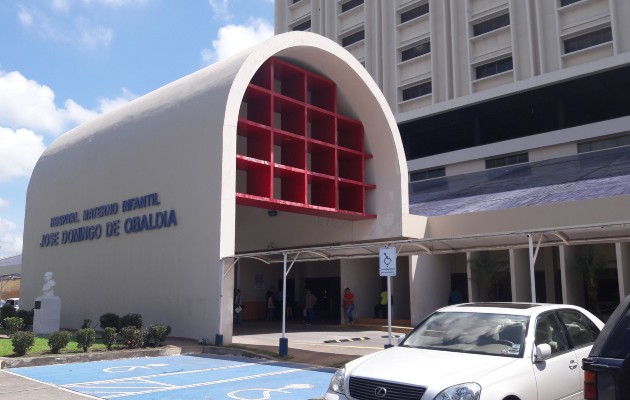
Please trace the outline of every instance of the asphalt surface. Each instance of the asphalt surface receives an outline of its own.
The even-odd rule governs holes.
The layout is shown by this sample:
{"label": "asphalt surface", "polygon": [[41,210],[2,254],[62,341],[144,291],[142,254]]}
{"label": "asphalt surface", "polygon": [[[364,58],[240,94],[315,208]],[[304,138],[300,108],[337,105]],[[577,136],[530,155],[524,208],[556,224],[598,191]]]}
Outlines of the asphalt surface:
{"label": "asphalt surface", "polygon": [[[391,339],[388,336],[387,327],[338,325],[289,323],[286,328],[285,336],[288,340],[288,356],[285,360],[295,364],[307,365],[304,369],[313,369],[321,366],[328,367],[328,373],[352,359],[381,350],[391,341],[394,345],[402,330],[394,328]],[[102,398],[76,392],[54,383],[44,383],[55,381],[50,379],[32,378],[13,374],[21,368],[0,370],[0,400],[45,400],[49,399],[68,400],[92,398]],[[279,348],[279,341],[282,335],[280,322],[258,322],[235,325],[232,341],[233,346],[209,349],[222,355],[202,355],[207,358],[219,358],[232,355],[239,356],[243,355],[239,350],[253,349],[267,351],[269,355],[278,354]],[[193,341],[185,339],[169,339],[167,344],[181,348],[181,353],[200,354],[205,349]],[[92,363],[83,364],[75,363],[72,369],[76,371],[87,370]],[[148,394],[146,398],[160,398]],[[111,354],[114,359],[117,354]],[[277,359],[273,362],[283,362]]]}

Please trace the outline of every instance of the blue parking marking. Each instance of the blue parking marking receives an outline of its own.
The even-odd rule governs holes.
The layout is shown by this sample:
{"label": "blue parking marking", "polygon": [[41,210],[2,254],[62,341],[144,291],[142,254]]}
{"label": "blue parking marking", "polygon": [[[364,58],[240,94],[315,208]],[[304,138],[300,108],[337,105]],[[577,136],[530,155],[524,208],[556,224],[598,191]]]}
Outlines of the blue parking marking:
{"label": "blue parking marking", "polygon": [[81,363],[11,369],[11,373],[104,399],[127,398],[131,400],[178,399],[224,399],[245,400],[292,399],[290,400],[320,398],[325,392],[332,375],[333,369],[315,367],[275,361],[202,355],[180,355],[173,356]]}

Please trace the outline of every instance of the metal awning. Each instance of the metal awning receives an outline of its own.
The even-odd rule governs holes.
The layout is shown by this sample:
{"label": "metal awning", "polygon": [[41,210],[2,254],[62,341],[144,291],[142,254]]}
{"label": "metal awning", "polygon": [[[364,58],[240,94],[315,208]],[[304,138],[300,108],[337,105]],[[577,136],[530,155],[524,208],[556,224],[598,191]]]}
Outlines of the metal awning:
{"label": "metal awning", "polygon": [[622,222],[543,229],[524,230],[494,233],[447,237],[415,239],[407,238],[396,238],[357,243],[337,244],[241,252],[225,258],[230,259],[250,258],[259,260],[267,264],[278,263],[283,263],[285,254],[289,255],[290,259],[299,262],[379,257],[379,249],[387,245],[396,247],[399,256],[419,255],[423,254],[436,255],[478,251],[501,250],[519,248],[528,248],[528,234],[532,235],[533,240],[541,247],[564,245],[578,245],[604,243],[623,241],[630,241],[630,220]]}

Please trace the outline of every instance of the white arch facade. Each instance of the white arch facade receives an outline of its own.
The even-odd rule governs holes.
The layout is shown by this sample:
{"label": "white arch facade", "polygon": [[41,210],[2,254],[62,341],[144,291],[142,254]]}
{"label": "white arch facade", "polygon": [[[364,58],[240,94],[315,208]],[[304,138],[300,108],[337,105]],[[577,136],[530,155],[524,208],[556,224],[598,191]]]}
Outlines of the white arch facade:
{"label": "white arch facade", "polygon": [[[355,58],[334,42],[315,34],[296,32],[277,36],[246,51],[176,81],[61,136],[42,155],[33,172],[27,194],[21,294],[25,308],[32,308],[41,288],[44,272],[53,271],[57,284],[55,292],[62,300],[61,327],[77,329],[86,318],[95,322],[105,312],[143,314],[145,325],[160,323],[172,325],[174,336],[206,338],[225,332],[227,342],[231,341],[231,296],[220,296],[231,291],[230,272],[223,278],[223,260],[238,252],[255,251],[273,246],[284,248],[423,236],[427,219],[408,215],[407,169],[403,150],[394,118],[377,86]],[[278,218],[270,219],[265,209],[236,205],[237,157],[237,125],[243,97],[256,71],[273,56],[334,81],[337,86],[336,102],[340,113],[363,123],[365,148],[374,157],[366,161],[365,180],[376,186],[366,197],[366,210],[377,217],[354,220],[282,212]],[[220,309],[229,317],[219,318]]]}

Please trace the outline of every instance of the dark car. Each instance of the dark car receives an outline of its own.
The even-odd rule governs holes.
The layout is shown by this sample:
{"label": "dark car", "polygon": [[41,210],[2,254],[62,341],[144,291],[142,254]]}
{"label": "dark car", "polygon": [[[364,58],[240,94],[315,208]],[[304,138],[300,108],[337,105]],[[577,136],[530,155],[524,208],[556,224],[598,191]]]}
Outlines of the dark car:
{"label": "dark car", "polygon": [[588,400],[625,400],[630,399],[630,295],[621,302],[613,313],[596,340],[587,358],[583,358],[584,380],[584,397]]}

